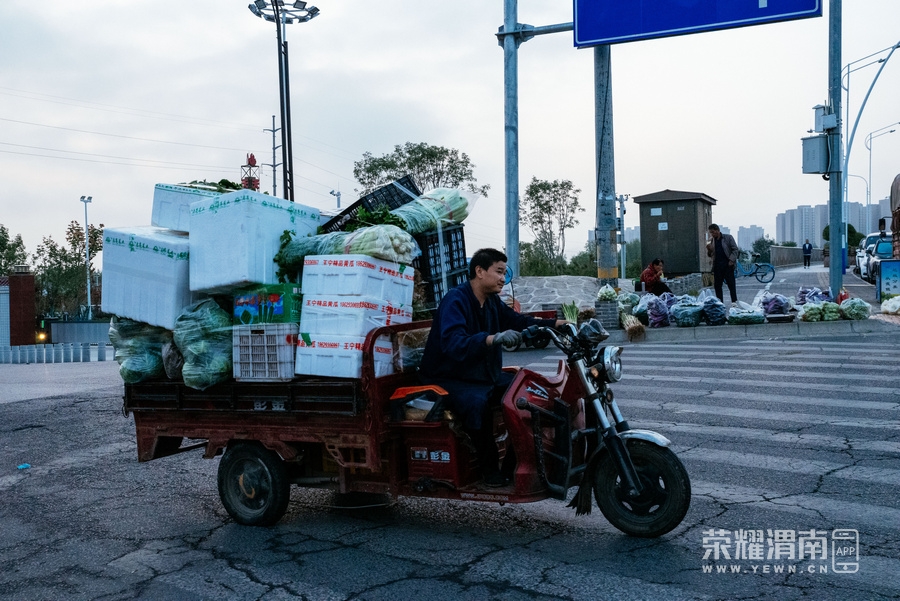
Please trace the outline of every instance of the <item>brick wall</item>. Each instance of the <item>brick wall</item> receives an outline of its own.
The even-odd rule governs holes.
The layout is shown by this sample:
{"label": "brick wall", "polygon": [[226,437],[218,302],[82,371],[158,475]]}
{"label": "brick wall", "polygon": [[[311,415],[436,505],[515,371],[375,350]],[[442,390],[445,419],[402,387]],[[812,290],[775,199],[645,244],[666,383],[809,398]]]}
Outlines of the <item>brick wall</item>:
{"label": "brick wall", "polygon": [[35,314],[35,276],[31,274],[14,273],[9,275],[10,337],[10,346],[36,344]]}

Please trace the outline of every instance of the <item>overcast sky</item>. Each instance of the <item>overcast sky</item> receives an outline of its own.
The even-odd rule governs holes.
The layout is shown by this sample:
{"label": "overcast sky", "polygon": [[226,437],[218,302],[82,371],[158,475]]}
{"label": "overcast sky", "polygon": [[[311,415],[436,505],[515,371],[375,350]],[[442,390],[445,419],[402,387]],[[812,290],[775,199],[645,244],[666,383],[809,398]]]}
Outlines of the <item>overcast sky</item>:
{"label": "overcast sky", "polygon": [[[85,222],[81,195],[92,195],[88,221],[113,226],[149,225],[154,184],[206,179],[238,181],[247,151],[268,164],[272,157],[272,115],[279,114],[275,26],[250,14],[246,0],[42,0],[1,0],[0,53],[0,223],[23,238],[29,253],[48,235],[61,242],[69,221]],[[503,19],[503,0],[318,0],[321,15],[308,23],[289,25],[296,201],[320,208],[334,207],[333,189],[340,189],[344,206],[355,200],[352,166],[367,150],[379,156],[408,141],[455,147],[471,156],[478,182],[492,186],[466,222],[467,247],[504,246],[503,55],[495,34]],[[813,126],[813,106],[827,101],[828,1],[824,17],[620,45],[612,47],[613,99],[617,193],[635,196],[668,189],[702,192],[718,200],[712,219],[736,232],[741,225],[759,225],[773,238],[776,214],[799,205],[827,203],[829,185],[818,176],[801,174],[801,140]],[[594,158],[593,51],[574,49],[572,32],[537,37],[521,46],[519,56],[521,190],[533,178],[571,180],[581,191],[581,225],[568,236],[568,250],[580,251],[594,222],[595,171]],[[896,0],[843,0],[843,65],[900,42],[900,3]],[[900,121],[900,55],[886,65],[861,118],[851,156],[850,173],[868,178],[869,154],[863,142],[868,133]],[[872,199],[883,198],[900,166],[900,131],[874,139]],[[572,21],[572,3],[519,0],[519,21],[537,26]],[[855,70],[850,77],[851,119],[855,116],[878,65]],[[865,182],[850,177],[850,200],[865,203]],[[639,225],[636,205],[630,203],[625,226]],[[271,192],[271,170],[263,167],[262,190]],[[521,240],[532,239],[524,225]]]}

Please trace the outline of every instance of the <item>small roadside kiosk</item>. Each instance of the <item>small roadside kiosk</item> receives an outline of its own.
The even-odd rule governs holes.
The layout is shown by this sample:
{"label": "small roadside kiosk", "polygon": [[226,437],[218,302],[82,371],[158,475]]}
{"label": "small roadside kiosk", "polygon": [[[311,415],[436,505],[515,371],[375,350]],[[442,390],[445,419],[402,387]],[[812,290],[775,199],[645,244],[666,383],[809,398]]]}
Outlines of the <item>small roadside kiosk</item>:
{"label": "small roadside kiosk", "polygon": [[710,267],[706,252],[706,236],[708,227],[712,222],[711,209],[718,201],[704,193],[667,190],[634,197],[633,201],[639,206],[642,263],[645,267],[655,256],[665,261],[665,272],[674,276],[708,272]]}

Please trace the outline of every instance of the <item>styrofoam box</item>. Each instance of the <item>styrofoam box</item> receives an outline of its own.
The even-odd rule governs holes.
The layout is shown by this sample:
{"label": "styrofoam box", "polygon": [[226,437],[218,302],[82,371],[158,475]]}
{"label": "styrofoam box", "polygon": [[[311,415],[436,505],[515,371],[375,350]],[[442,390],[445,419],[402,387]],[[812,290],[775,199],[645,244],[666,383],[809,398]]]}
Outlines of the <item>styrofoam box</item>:
{"label": "styrofoam box", "polygon": [[[362,349],[366,337],[301,334],[298,338],[296,353],[295,373],[299,375],[311,375],[352,378],[360,378],[363,356]],[[373,350],[374,368],[376,377],[393,373],[392,346],[388,338],[383,336],[376,340]]]}
{"label": "styrofoam box", "polygon": [[156,184],[154,191],[152,208],[151,225],[180,231],[189,232],[190,216],[190,206],[193,202],[217,198],[222,195],[219,191],[168,184]]}
{"label": "styrofoam box", "polygon": [[300,333],[363,337],[373,329],[387,325],[408,323],[412,321],[412,310],[410,305],[400,306],[381,299],[359,296],[313,295],[304,295],[300,318]]}
{"label": "styrofoam box", "polygon": [[216,199],[194,202],[191,206],[190,230],[191,236],[190,286],[193,291],[228,292],[237,287],[253,284],[278,284],[276,273],[277,266],[273,259],[280,247],[280,239],[285,230],[291,230],[298,236],[315,235],[320,219],[318,209],[248,190],[242,190],[221,195]]}
{"label": "styrofoam box", "polygon": [[287,381],[293,379],[295,352],[298,330],[298,325],[294,323],[276,323],[272,324],[246,325],[233,326],[233,376],[238,381]]}
{"label": "styrofoam box", "polygon": [[305,257],[301,285],[301,289],[305,295],[342,295],[365,296],[381,299],[403,306],[412,305],[415,269],[410,266],[391,262],[359,254],[346,255],[318,255]]}
{"label": "styrofoam box", "polygon": [[189,241],[186,233],[149,226],[137,226],[120,228],[105,228],[103,234],[102,272],[103,278],[101,305],[103,312],[174,330],[175,321],[184,307],[199,299],[200,295],[192,293],[189,287]]}

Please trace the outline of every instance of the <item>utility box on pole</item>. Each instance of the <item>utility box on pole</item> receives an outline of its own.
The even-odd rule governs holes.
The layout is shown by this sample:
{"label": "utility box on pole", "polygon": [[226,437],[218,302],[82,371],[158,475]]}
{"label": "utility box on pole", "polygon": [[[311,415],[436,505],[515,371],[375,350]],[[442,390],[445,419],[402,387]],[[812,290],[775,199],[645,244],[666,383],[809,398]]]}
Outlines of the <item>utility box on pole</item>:
{"label": "utility box on pole", "polygon": [[703,193],[669,190],[633,197],[634,202],[639,205],[641,240],[641,262],[644,267],[656,257],[664,261],[666,275],[682,275],[707,272],[711,268],[706,252],[706,234],[709,226],[712,222],[711,209],[718,201]]}

